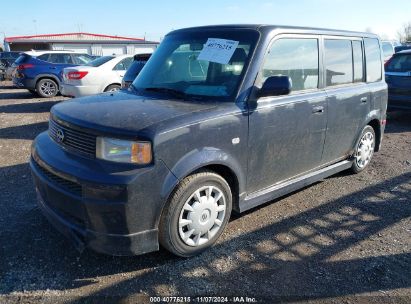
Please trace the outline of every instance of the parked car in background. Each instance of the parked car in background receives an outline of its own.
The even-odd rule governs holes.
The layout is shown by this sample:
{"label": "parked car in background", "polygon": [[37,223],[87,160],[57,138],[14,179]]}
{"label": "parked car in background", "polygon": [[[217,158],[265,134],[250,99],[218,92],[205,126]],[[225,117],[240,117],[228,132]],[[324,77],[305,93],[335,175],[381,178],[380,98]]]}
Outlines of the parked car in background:
{"label": "parked car in background", "polygon": [[390,60],[385,63],[385,79],[388,86],[388,110],[411,110],[411,50],[406,50],[398,53],[394,54]]}
{"label": "parked car in background", "polygon": [[[50,112],[49,129],[37,136],[32,145],[30,164],[37,193],[39,207],[54,226],[81,248],[88,247],[104,253],[119,255],[141,254],[158,250],[160,245],[177,255],[186,257],[198,254],[211,246],[220,236],[229,220],[231,211],[243,212],[349,168],[356,173],[365,170],[380,147],[385,128],[387,97],[387,86],[383,78],[382,54],[378,36],[373,34],[321,29],[260,25],[222,25],[175,30],[167,35],[128,90],[66,101],[53,106]],[[70,71],[73,78],[88,77],[88,71],[81,68]]]}
{"label": "parked car in background", "polygon": [[395,52],[394,46],[395,47],[393,42],[389,41],[381,41],[382,49],[383,50],[384,62],[388,61],[392,56]]}
{"label": "parked car in background", "polygon": [[130,85],[135,79],[138,75],[147,62],[151,56],[151,52],[150,54],[138,54],[134,55],[134,59],[132,63],[126,72],[123,78],[121,86],[123,89],[127,89]]}
{"label": "parked car in background", "polygon": [[53,97],[59,92],[62,79],[61,78],[61,71],[66,67],[86,64],[92,60],[91,55],[65,51],[30,51],[21,54],[13,65],[13,81],[14,85],[20,88],[24,88],[41,97]]}
{"label": "parked car in background", "polygon": [[63,74],[62,94],[66,96],[75,97],[79,97],[97,94],[109,91],[115,91],[121,88],[122,79],[133,60],[133,55],[122,55],[120,56],[104,56],[90,62],[89,64],[76,67],[66,68],[64,69]]}
{"label": "parked car in background", "polygon": [[20,52],[0,52],[0,80],[8,79],[12,79],[9,77],[8,76],[7,71],[12,65],[16,59],[20,56]]}

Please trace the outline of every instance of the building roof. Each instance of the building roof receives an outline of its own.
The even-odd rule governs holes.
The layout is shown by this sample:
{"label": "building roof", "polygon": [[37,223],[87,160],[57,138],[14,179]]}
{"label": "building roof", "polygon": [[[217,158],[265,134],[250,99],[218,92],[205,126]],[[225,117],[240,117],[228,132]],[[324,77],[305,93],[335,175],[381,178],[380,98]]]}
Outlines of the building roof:
{"label": "building roof", "polygon": [[98,34],[79,32],[74,33],[50,34],[37,35],[7,37],[3,40],[8,43],[46,42],[63,42],[67,43],[90,42],[101,42],[99,43],[111,42],[111,43],[115,42],[152,43],[156,43],[158,42],[145,41],[145,39],[141,38],[107,35]]}

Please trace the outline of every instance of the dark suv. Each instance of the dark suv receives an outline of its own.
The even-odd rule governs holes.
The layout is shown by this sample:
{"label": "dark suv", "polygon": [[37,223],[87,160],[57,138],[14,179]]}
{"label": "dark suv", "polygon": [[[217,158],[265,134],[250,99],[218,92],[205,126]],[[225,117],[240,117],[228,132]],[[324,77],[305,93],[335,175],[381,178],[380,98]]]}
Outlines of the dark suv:
{"label": "dark suv", "polygon": [[134,55],[132,64],[130,66],[127,70],[123,78],[121,86],[122,89],[127,89],[130,85],[135,79],[143,68],[151,56],[151,54],[138,54]]}
{"label": "dark suv", "polygon": [[232,210],[242,212],[308,185],[343,170],[362,171],[369,165],[374,152],[379,150],[385,127],[387,98],[387,86],[384,80],[381,47],[378,37],[373,34],[331,30],[260,25],[227,25],[183,29],[169,33],[128,90],[77,99],[55,105],[51,111],[48,132],[41,133],[34,141],[30,161],[40,208],[54,226],[75,242],[78,248],[88,247],[101,252],[117,255],[138,254],[158,250],[159,244],[179,256],[193,256],[211,246],[221,234],[229,219]]}
{"label": "dark suv", "polygon": [[385,79],[388,86],[388,110],[404,110],[411,111],[411,50],[406,50],[394,54],[390,60],[385,63]]}
{"label": "dark suv", "polygon": [[62,80],[61,73],[64,68],[73,66],[86,64],[94,59],[94,57],[87,54],[82,54],[65,51],[32,51],[30,52],[22,53],[13,65],[13,82],[16,87],[28,89],[31,93],[39,95],[41,97],[53,97],[59,92],[60,84]]}

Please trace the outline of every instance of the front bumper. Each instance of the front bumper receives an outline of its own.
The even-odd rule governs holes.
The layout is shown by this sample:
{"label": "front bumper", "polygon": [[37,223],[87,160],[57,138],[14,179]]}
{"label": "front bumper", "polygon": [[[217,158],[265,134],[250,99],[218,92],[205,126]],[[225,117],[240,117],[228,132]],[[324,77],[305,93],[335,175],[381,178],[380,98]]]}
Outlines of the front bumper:
{"label": "front bumper", "polygon": [[98,94],[102,92],[98,86],[79,86],[67,84],[61,84],[61,88],[60,89],[61,93],[63,96],[76,97],[80,97]]}
{"label": "front bumper", "polygon": [[30,165],[38,197],[38,203],[43,213],[55,227],[73,242],[77,248],[81,249],[87,247],[99,252],[114,255],[136,255],[158,250],[158,233],[157,226],[164,200],[161,196],[161,181],[168,175],[169,171],[161,162],[149,168],[143,168],[131,170],[116,166],[111,163],[88,159],[65,151],[56,143],[51,140],[47,133],[41,133],[33,143]]}

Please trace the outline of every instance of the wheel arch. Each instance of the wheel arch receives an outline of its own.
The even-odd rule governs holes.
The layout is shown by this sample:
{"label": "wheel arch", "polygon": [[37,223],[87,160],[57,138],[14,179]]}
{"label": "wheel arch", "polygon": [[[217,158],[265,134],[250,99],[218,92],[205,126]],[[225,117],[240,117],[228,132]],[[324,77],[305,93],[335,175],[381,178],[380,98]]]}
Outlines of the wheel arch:
{"label": "wheel arch", "polygon": [[381,123],[379,119],[375,118],[371,120],[366,124],[372,127],[375,133],[376,139],[374,150],[376,152],[378,152],[380,150],[381,140],[381,131],[382,133],[381,127]]}
{"label": "wheel arch", "polygon": [[103,92],[107,92],[106,91],[110,86],[115,85],[120,86],[121,89],[121,83],[114,82],[116,83],[111,83],[105,86],[103,90]]}
{"label": "wheel arch", "polygon": [[241,167],[236,159],[217,149],[203,149],[202,151],[189,153],[179,161],[171,168],[169,168],[169,173],[165,179],[162,187],[161,196],[164,202],[161,208],[159,216],[160,217],[165,205],[169,200],[176,188],[183,179],[195,173],[205,170],[212,171],[222,176],[228,183],[232,192],[233,200],[233,210],[238,212],[240,198],[245,188],[245,173],[241,171]]}
{"label": "wheel arch", "polygon": [[35,86],[37,86],[37,84],[40,80],[45,79],[51,79],[55,81],[58,87],[58,90],[60,90],[60,81],[57,76],[56,76],[52,74],[39,74],[41,75],[37,75],[35,79]]}

